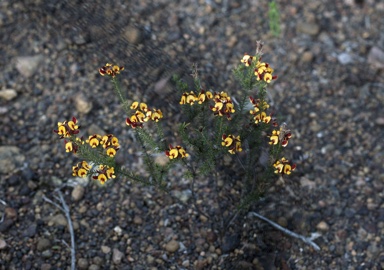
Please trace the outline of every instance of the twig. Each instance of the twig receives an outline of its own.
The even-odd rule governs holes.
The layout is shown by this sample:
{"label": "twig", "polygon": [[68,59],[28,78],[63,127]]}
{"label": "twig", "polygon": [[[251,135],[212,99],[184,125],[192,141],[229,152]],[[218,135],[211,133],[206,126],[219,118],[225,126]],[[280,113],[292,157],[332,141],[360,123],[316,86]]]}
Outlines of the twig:
{"label": "twig", "polygon": [[45,196],[43,196],[43,199],[49,203],[50,203],[59,209],[65,214],[68,224],[70,234],[71,238],[71,248],[70,246],[71,252],[71,270],[75,270],[76,268],[75,263],[76,265],[76,258],[75,241],[73,225],[71,220],[69,207],[68,206],[65,201],[62,193],[58,188],[56,191],[59,197],[55,196],[55,197],[61,204],[61,206],[49,199]]}
{"label": "twig", "polygon": [[254,212],[251,212],[248,214],[256,217],[268,223],[274,227],[275,228],[292,237],[297,238],[308,244],[312,246],[315,250],[320,251],[321,249],[319,246],[310,239],[301,235],[295,233],[289,230],[284,228],[276,223]]}
{"label": "twig", "polygon": [[[4,221],[5,216],[5,212],[1,214],[0,224],[1,223]],[[0,199],[0,203],[4,205],[5,206],[8,204],[4,201]]]}

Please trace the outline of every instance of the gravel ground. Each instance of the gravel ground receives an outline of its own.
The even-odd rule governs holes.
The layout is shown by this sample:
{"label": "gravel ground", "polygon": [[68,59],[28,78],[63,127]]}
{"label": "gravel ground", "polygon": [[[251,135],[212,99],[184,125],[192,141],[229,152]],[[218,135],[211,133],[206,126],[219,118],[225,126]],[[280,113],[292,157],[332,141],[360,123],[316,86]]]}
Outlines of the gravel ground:
{"label": "gravel ground", "polygon": [[[70,184],[62,190],[70,211],[75,234],[77,269],[384,269],[384,171],[383,166],[384,108],[384,4],[381,0],[303,1],[277,1],[280,9],[282,34],[277,38],[269,34],[267,1],[169,1],[114,1],[109,4],[102,1],[2,0],[0,4],[0,55],[2,72],[0,76],[0,210],[4,214],[0,224],[0,269],[69,269],[71,265],[70,236],[65,215],[56,207],[44,200],[44,196],[53,199],[54,189],[64,183]],[[57,122],[76,116],[89,134],[98,131],[112,133],[123,139],[122,145],[133,145],[132,149],[123,149],[119,162],[130,165],[134,171],[141,172],[142,158],[135,150],[133,136],[124,124],[125,117],[108,81],[98,75],[97,69],[107,62],[116,62],[127,67],[121,82],[133,99],[142,98],[164,109],[169,117],[176,117],[168,105],[174,89],[168,84],[160,88],[171,73],[178,72],[187,76],[192,62],[198,64],[201,76],[207,87],[218,89],[237,89],[231,71],[245,52],[253,53],[256,39],[264,41],[264,59],[272,65],[279,77],[268,90],[276,113],[287,122],[294,135],[287,149],[288,156],[299,165],[294,174],[284,179],[278,179],[268,194],[251,209],[295,232],[308,236],[320,234],[314,241],[322,248],[318,251],[298,240],[289,237],[267,224],[245,214],[238,217],[221,242],[210,221],[197,214],[193,208],[180,205],[174,196],[189,198],[188,186],[176,171],[174,176],[178,187],[172,196],[153,189],[124,181],[118,181],[104,188],[71,178],[71,167],[77,160],[63,152],[63,146],[52,132]],[[208,213],[215,198],[209,183],[202,183],[200,193],[206,203],[201,205]]]}

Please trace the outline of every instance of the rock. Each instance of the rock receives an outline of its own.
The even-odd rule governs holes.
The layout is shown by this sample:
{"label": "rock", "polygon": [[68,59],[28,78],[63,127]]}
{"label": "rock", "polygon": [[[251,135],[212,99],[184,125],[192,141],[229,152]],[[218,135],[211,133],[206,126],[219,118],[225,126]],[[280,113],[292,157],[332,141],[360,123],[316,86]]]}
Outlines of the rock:
{"label": "rock", "polygon": [[175,240],[172,240],[168,242],[165,247],[166,251],[172,253],[176,252],[179,248],[180,247],[179,242]]}
{"label": "rock", "polygon": [[11,186],[15,186],[19,185],[21,179],[20,175],[13,175],[11,176],[7,179],[7,182],[10,187]]}
{"label": "rock", "polygon": [[307,34],[313,36],[317,35],[319,33],[320,29],[319,25],[315,24],[317,23],[302,22],[298,22],[296,29],[298,33],[299,32],[305,34]]}
{"label": "rock", "polygon": [[316,186],[316,185],[315,181],[312,181],[307,178],[304,176],[300,178],[300,183],[302,187],[305,187],[311,190],[312,188],[313,190]]}
{"label": "rock", "polygon": [[94,264],[90,265],[91,266],[87,269],[90,270],[98,270],[101,268],[97,265]]}
{"label": "rock", "polygon": [[377,117],[375,120],[375,122],[377,125],[384,126],[384,117]]}
{"label": "rock", "polygon": [[107,246],[103,245],[102,244],[101,249],[104,254],[107,254],[111,252],[111,248]]}
{"label": "rock", "polygon": [[228,253],[235,249],[240,243],[240,236],[237,234],[231,234],[233,235],[228,235],[224,237],[224,240],[222,246],[222,252],[224,253]]}
{"label": "rock", "polygon": [[37,247],[36,245],[37,250],[41,252],[45,250],[46,250],[51,247],[51,243],[49,239],[44,238],[40,238],[37,243]]}
{"label": "rock", "polygon": [[340,64],[345,65],[352,63],[353,63],[353,59],[351,55],[348,53],[342,53],[338,55],[337,58]]}
{"label": "rock", "polygon": [[30,238],[34,236],[35,236],[35,235],[37,231],[37,225],[36,223],[32,223],[23,233],[23,237],[27,237]]}
{"label": "rock", "polygon": [[329,226],[325,221],[321,221],[321,222],[317,224],[316,228],[319,230],[323,231],[327,231],[329,230]]}
{"label": "rock", "polygon": [[77,187],[76,185],[72,191],[72,194],[71,194],[73,201],[78,202],[76,201],[80,201],[83,198],[85,189],[83,186],[79,185],[77,185]]}
{"label": "rock", "polygon": [[7,101],[14,99],[17,95],[17,92],[13,89],[3,89],[5,90],[0,90],[0,98],[5,99]]}
{"label": "rock", "polygon": [[0,250],[2,250],[6,248],[7,246],[7,244],[5,240],[4,239],[0,239]]}
{"label": "rock", "polygon": [[169,161],[170,160],[167,156],[163,155],[158,155],[157,157],[156,155],[154,162],[155,160],[155,163],[161,166],[165,166]]}
{"label": "rock", "polygon": [[384,67],[384,51],[375,46],[371,48],[368,54],[367,60],[368,64],[369,64],[375,68],[379,69],[383,69]]}
{"label": "rock", "polygon": [[31,192],[30,187],[29,189],[28,185],[22,185],[19,190],[19,195],[24,196],[28,196]]}
{"label": "rock", "polygon": [[128,42],[129,43],[135,45],[139,44],[142,40],[143,36],[141,32],[137,27],[133,26],[127,26],[123,31],[123,36]]}
{"label": "rock", "polygon": [[5,216],[10,219],[16,219],[17,217],[17,212],[14,208],[8,207],[6,207],[4,211],[5,211]]}
{"label": "rock", "polygon": [[307,63],[311,63],[313,59],[313,53],[311,51],[307,51],[303,53],[301,58],[302,62]]}
{"label": "rock", "polygon": [[182,262],[182,266],[188,268],[190,267],[190,261],[189,260],[185,260]]}
{"label": "rock", "polygon": [[16,60],[16,68],[19,72],[22,75],[27,78],[31,77],[36,71],[43,61],[45,56],[41,55],[34,55],[36,56],[31,56],[17,57]]}
{"label": "rock", "polygon": [[150,265],[154,264],[155,260],[155,258],[153,256],[149,255],[147,255],[147,263]]}
{"label": "rock", "polygon": [[41,255],[42,255],[43,258],[51,258],[53,254],[51,250],[49,249],[45,250],[44,250]]}
{"label": "rock", "polygon": [[98,256],[94,257],[92,260],[93,264],[100,266],[105,264],[103,258],[102,258]]}
{"label": "rock", "polygon": [[89,264],[87,259],[84,258],[80,258],[77,263],[79,269],[88,269]]}
{"label": "rock", "polygon": [[277,221],[278,224],[283,227],[287,227],[288,226],[288,222],[286,218],[284,217],[279,217]]}
{"label": "rock", "polygon": [[117,235],[122,235],[123,230],[122,229],[121,227],[117,226],[114,228],[114,232],[115,231]]}
{"label": "rock", "polygon": [[88,99],[82,94],[78,94],[74,99],[76,110],[80,113],[86,114],[90,112],[93,106],[93,105],[90,99]]}
{"label": "rock", "polygon": [[105,132],[102,128],[95,124],[91,124],[87,130],[88,134],[97,134],[104,135],[105,133]]}
{"label": "rock", "polygon": [[54,216],[50,219],[50,220],[48,225],[51,226],[67,226],[67,221],[64,215],[62,214],[58,214]]}
{"label": "rock", "polygon": [[124,255],[123,253],[116,248],[114,248],[113,251],[112,260],[114,264],[120,264],[122,259]]}
{"label": "rock", "polygon": [[194,269],[198,270],[202,270],[203,269],[207,266],[208,262],[207,259],[200,259],[194,262]]}
{"label": "rock", "polygon": [[140,216],[136,215],[134,218],[133,222],[135,223],[133,224],[140,225],[144,222],[143,221],[142,218]]}
{"label": "rock", "polygon": [[15,146],[0,146],[0,174],[8,174],[15,170],[16,169],[22,167],[23,164],[25,160],[25,156],[21,154],[21,152],[19,148]]}
{"label": "rock", "polygon": [[4,220],[1,224],[0,222],[0,233],[4,233],[5,232],[14,224],[14,220],[12,219],[8,219]]}
{"label": "rock", "polygon": [[52,267],[50,264],[46,263],[45,263],[41,265],[41,270],[50,270]]}

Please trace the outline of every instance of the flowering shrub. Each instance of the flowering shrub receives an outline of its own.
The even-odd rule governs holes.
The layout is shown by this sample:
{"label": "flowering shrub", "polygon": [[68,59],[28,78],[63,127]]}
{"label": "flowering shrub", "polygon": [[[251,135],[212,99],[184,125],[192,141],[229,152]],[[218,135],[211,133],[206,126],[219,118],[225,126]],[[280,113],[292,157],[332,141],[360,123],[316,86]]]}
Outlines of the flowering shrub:
{"label": "flowering shrub", "polygon": [[[233,74],[241,85],[241,95],[235,98],[230,92],[223,89],[217,91],[205,89],[202,85],[196,71],[193,76],[195,85],[194,90],[175,75],[174,82],[180,93],[180,110],[184,118],[178,129],[181,141],[180,145],[173,146],[164,135],[162,121],[166,120],[161,110],[149,106],[145,103],[137,101],[130,103],[123,95],[118,83],[118,77],[125,68],[117,65],[107,64],[98,70],[101,75],[110,77],[117,95],[127,115],[126,122],[127,128],[132,128],[143,150],[145,164],[150,177],[139,176],[116,164],[115,156],[120,148],[119,140],[112,134],[105,135],[93,134],[86,139],[78,136],[80,127],[75,116],[71,120],[58,123],[58,127],[55,131],[64,142],[66,151],[76,154],[82,161],[73,166],[73,176],[84,177],[89,176],[103,185],[112,179],[127,178],[168,191],[172,189],[168,173],[178,161],[185,167],[185,177],[190,179],[194,206],[200,214],[207,216],[196,204],[195,186],[198,180],[204,178],[211,178],[218,188],[218,180],[227,180],[227,170],[233,169],[237,175],[228,181],[241,181],[242,185],[239,191],[238,205],[245,207],[264,193],[273,182],[273,174],[288,175],[297,167],[281,155],[282,149],[287,146],[292,134],[283,122],[281,126],[269,110],[270,106],[266,97],[268,85],[277,78],[269,64],[262,61],[262,43],[257,43],[256,55],[245,54]],[[161,153],[169,158],[169,163],[162,165],[155,162],[153,153]],[[221,226],[224,231],[228,223]],[[155,127],[157,132],[150,131]],[[226,220],[232,220],[229,215]],[[263,158],[267,154],[267,159]]]}

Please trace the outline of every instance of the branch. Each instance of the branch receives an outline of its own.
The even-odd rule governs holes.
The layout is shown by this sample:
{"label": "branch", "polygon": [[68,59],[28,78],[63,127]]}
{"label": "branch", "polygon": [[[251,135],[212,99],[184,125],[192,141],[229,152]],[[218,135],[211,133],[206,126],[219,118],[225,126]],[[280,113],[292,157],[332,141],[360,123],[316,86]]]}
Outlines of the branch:
{"label": "branch", "polygon": [[76,268],[75,264],[76,262],[76,258],[75,241],[73,225],[71,220],[69,208],[64,199],[62,192],[59,189],[55,191],[58,193],[58,198],[56,195],[55,197],[61,204],[61,206],[44,196],[43,197],[44,200],[53,205],[59,209],[65,214],[68,224],[70,234],[71,238],[71,270],[75,270]]}
{"label": "branch", "polygon": [[251,212],[247,215],[251,215],[256,217],[268,223],[274,227],[275,228],[281,231],[289,236],[302,240],[303,242],[312,246],[315,250],[320,251],[321,249],[320,247],[309,238],[303,236],[295,233],[289,230],[284,228],[276,223],[260,215],[255,212]]}

